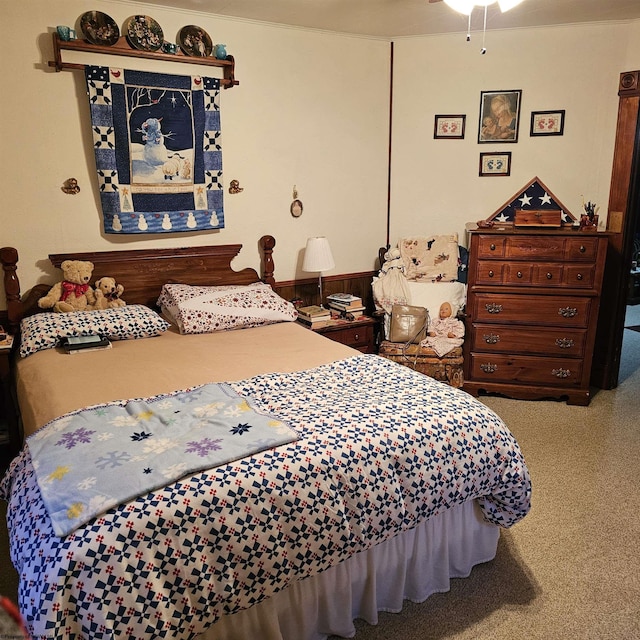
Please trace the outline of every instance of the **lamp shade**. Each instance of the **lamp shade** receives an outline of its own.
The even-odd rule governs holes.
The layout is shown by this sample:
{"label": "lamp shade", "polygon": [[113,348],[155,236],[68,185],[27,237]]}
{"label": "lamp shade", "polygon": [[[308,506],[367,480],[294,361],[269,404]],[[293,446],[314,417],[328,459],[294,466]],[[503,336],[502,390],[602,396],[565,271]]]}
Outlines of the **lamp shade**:
{"label": "lamp shade", "polygon": [[303,261],[302,270],[308,272],[322,272],[334,268],[335,264],[329,243],[326,237],[313,237],[308,238]]}

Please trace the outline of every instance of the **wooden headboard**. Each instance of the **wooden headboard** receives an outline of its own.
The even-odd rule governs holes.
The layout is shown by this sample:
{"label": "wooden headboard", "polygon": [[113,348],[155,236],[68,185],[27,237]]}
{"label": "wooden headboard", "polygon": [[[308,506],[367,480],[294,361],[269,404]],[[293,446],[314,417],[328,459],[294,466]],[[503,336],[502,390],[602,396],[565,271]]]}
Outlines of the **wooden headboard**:
{"label": "wooden headboard", "polygon": [[[261,257],[261,277],[252,267],[235,272],[231,267],[231,262],[240,252],[242,244],[164,249],[152,249],[56,254],[49,255],[50,262],[59,269],[64,259],[90,261],[94,264],[92,281],[109,275],[126,288],[122,298],[129,304],[142,304],[154,308],[163,284],[168,283],[180,283],[196,285],[250,284],[261,280],[274,286],[274,264],[272,255],[276,240],[267,234],[258,241]],[[37,300],[48,292],[52,284],[37,284],[26,298],[22,298],[17,273],[18,251],[11,247],[5,247],[0,250],[0,259],[4,272],[4,282],[10,333],[15,333],[22,318],[38,311]]]}

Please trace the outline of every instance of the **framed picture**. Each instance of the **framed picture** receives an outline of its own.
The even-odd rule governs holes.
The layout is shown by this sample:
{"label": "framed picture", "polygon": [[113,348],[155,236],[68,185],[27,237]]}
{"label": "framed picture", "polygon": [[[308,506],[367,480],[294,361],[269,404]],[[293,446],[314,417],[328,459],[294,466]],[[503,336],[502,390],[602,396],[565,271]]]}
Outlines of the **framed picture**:
{"label": "framed picture", "polygon": [[511,158],[511,152],[497,152],[495,153],[480,153],[479,176],[483,177],[490,176],[510,176]]}
{"label": "framed picture", "polygon": [[531,113],[531,121],[530,136],[540,136],[563,135],[565,114],[565,110],[555,110],[553,111],[539,111]]}
{"label": "framed picture", "polygon": [[518,138],[521,96],[522,90],[508,90],[504,91],[481,91],[478,137],[478,143],[503,143],[507,142],[516,143]]}
{"label": "framed picture", "polygon": [[436,115],[434,125],[434,139],[464,139],[466,115]]}

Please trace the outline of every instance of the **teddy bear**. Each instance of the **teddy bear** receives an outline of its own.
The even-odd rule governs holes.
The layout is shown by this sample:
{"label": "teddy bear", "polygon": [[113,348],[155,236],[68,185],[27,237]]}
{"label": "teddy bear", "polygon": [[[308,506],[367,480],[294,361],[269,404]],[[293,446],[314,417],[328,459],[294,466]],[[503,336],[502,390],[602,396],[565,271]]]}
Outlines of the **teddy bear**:
{"label": "teddy bear", "polygon": [[125,306],[126,302],[120,298],[124,290],[123,285],[117,284],[114,278],[106,276],[99,279],[95,282],[95,296],[96,298],[95,309],[105,309]]}
{"label": "teddy bear", "polygon": [[48,293],[38,300],[38,306],[43,309],[51,309],[56,312],[67,312],[91,310],[96,301],[94,290],[89,284],[94,267],[93,263],[89,261],[71,260],[64,260],[61,265],[63,279],[52,286]]}

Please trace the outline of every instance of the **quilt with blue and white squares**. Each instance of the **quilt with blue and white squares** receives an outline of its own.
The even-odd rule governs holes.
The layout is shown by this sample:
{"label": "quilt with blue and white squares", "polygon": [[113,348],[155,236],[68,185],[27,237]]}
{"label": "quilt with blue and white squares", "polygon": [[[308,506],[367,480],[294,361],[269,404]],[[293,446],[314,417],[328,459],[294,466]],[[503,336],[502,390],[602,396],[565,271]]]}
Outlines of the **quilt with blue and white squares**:
{"label": "quilt with blue and white squares", "polygon": [[486,520],[507,528],[522,519],[530,509],[531,485],[526,463],[516,440],[498,416],[468,394],[375,355],[363,354],[308,370],[286,374],[272,373],[228,384],[238,395],[251,398],[257,409],[291,426],[301,437],[296,441],[192,474],[109,510],[63,538],[56,535],[41,496],[28,447],[18,456],[0,485],[0,497],[10,500],[8,514],[13,561],[20,576],[20,608],[33,638],[192,638],[221,617],[248,608],[303,578],[319,573],[458,504],[476,499]]}
{"label": "quilt with blue and white squares", "polygon": [[136,71],[113,67],[85,66],[85,74],[91,118],[92,134],[105,233],[116,234],[198,232],[224,228],[219,79],[202,76],[184,76]]}

